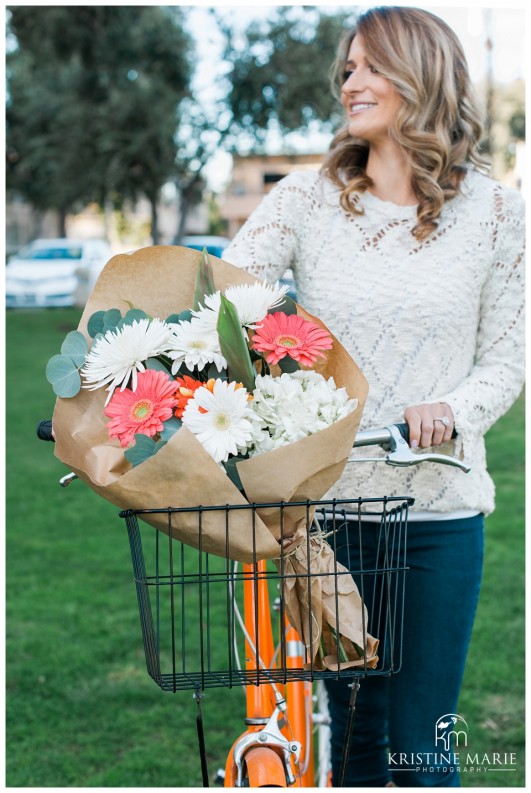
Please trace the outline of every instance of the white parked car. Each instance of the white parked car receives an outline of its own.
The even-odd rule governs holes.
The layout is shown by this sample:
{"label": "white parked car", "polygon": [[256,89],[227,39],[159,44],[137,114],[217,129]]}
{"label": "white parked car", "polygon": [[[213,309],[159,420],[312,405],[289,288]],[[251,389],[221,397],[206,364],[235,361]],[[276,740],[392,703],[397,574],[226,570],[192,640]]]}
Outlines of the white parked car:
{"label": "white parked car", "polygon": [[84,278],[92,287],[99,274],[112,255],[110,247],[104,240],[98,239],[77,240],[64,238],[56,239],[37,239],[27,245],[11,258],[6,269],[6,307],[61,307],[79,304],[79,290],[80,280],[78,271],[85,274]]}

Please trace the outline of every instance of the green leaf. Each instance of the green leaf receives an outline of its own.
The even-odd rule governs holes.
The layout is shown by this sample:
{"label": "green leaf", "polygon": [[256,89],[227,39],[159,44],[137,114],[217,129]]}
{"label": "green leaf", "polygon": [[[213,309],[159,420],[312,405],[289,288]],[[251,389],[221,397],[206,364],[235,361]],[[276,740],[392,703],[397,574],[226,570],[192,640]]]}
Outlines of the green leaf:
{"label": "green leaf", "polygon": [[101,310],[96,312],[89,318],[87,327],[87,331],[93,339],[97,334],[103,333],[105,311]]}
{"label": "green leaf", "polygon": [[155,450],[156,442],[151,438],[142,434],[135,434],[135,445],[131,448],[125,451],[125,458],[135,467],[151,457],[155,454]]}
{"label": "green leaf", "polygon": [[114,308],[104,312],[103,321],[103,331],[104,333],[110,330],[115,330],[122,317],[121,313],[119,309]]}
{"label": "green leaf", "polygon": [[203,369],[201,372],[198,372],[190,369],[186,366],[184,361],[179,368],[176,376],[182,377],[186,375],[191,377],[197,380],[205,380],[206,376]]}
{"label": "green leaf", "polygon": [[154,358],[147,358],[145,364],[147,369],[157,371],[161,371],[170,375],[171,365],[169,369],[162,361],[157,358],[153,357]]}
{"label": "green leaf", "polygon": [[[327,623],[334,642],[336,649],[337,649],[340,662],[348,662],[349,660],[348,656],[344,648],[340,638],[330,623]],[[361,656],[363,658],[363,652]]]}
{"label": "green leaf", "polygon": [[71,398],[79,393],[81,386],[81,378],[76,365],[70,356],[64,355],[54,355],[48,362],[46,369],[46,378],[51,384],[56,395],[63,398]]}
{"label": "green leaf", "polygon": [[224,467],[228,476],[234,485],[243,493],[244,489],[236,465],[240,461],[248,458],[239,455],[230,458],[222,464]]}
{"label": "green leaf", "polygon": [[283,373],[292,373],[301,369],[299,363],[292,358],[287,355],[280,360],[278,364],[280,368]]}
{"label": "green leaf", "polygon": [[63,355],[71,357],[76,367],[82,366],[88,351],[87,343],[83,334],[78,331],[71,331],[65,338],[61,347],[61,352]]}
{"label": "green leaf", "polygon": [[131,308],[125,315],[116,325],[117,330],[125,325],[131,325],[134,321],[138,321],[142,319],[147,319],[148,315],[143,311],[139,309]]}
{"label": "green leaf", "polygon": [[219,379],[224,381],[228,381],[228,376],[225,370],[219,372],[215,364],[211,363],[207,371],[207,379]]}
{"label": "green leaf", "polygon": [[204,248],[202,253],[201,258],[196,275],[194,291],[194,309],[199,310],[199,305],[204,303],[204,296],[212,294],[216,291],[212,268],[206,248]]}
{"label": "green leaf", "polygon": [[167,317],[165,321],[169,324],[177,324],[180,320],[180,315],[176,313],[173,313]]}
{"label": "green leaf", "polygon": [[283,302],[278,306],[269,309],[268,313],[274,313],[281,312],[287,315],[292,315],[297,314],[297,304],[287,293],[284,297]]}
{"label": "green leaf", "polygon": [[160,435],[162,440],[167,441],[173,436],[182,425],[182,421],[175,417],[173,417],[162,423],[164,424],[164,428]]}
{"label": "green leaf", "polygon": [[247,343],[243,333],[237,310],[233,303],[222,294],[217,327],[221,351],[227,362],[231,380],[240,381],[251,394],[254,389],[255,383],[255,371],[252,364]]}

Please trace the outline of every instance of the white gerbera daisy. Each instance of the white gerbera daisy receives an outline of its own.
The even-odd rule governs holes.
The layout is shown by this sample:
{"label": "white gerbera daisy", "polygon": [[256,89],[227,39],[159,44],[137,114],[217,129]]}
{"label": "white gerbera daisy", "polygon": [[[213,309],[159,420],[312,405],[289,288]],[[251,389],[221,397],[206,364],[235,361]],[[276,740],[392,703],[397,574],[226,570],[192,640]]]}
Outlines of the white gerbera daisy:
{"label": "white gerbera daisy", "polygon": [[221,301],[220,296],[221,292],[217,291],[211,295],[205,297],[205,306],[200,306],[198,310],[192,310],[193,317],[192,321],[195,327],[200,328],[207,333],[217,333],[217,327],[220,305]]}
{"label": "white gerbera daisy", "polygon": [[81,372],[87,384],[83,387],[93,390],[109,384],[107,404],[118,385],[123,390],[132,379],[132,390],[136,391],[137,381],[137,372],[145,371],[145,361],[149,358],[167,352],[170,346],[172,334],[170,326],[158,318],[150,320],[146,318],[134,321],[115,330],[109,330],[103,336],[96,340],[87,356]]}
{"label": "white gerbera daisy", "polygon": [[183,414],[182,422],[198,439],[216,462],[226,462],[230,454],[236,455],[240,450],[244,450],[256,431],[256,421],[248,404],[249,395],[245,388],[234,382],[228,382],[217,379],[197,389],[187,404]]}
{"label": "white gerbera daisy", "polygon": [[[290,286],[286,285],[281,286],[278,281],[274,286],[259,282],[251,284],[241,284],[228,287],[224,292],[225,297],[233,303],[236,308],[242,327],[255,328],[257,323],[261,322],[271,308],[280,307]],[[217,322],[221,301],[221,293],[218,291],[204,298],[205,306],[193,313],[196,318],[201,321],[203,327],[217,329]]]}
{"label": "white gerbera daisy", "polygon": [[219,372],[227,368],[227,362],[221,353],[218,336],[215,330],[205,330],[197,321],[193,320],[170,325],[173,331],[167,354],[174,362],[172,366],[172,374],[177,373],[183,363],[190,369],[197,368],[199,372],[208,364],[214,363]]}

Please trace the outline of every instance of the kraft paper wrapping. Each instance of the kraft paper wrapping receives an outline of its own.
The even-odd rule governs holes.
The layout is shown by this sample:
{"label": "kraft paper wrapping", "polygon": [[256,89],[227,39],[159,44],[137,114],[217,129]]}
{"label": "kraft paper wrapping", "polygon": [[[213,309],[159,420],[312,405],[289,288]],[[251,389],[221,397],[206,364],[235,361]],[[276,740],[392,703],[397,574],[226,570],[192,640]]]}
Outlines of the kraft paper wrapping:
{"label": "kraft paper wrapping", "polygon": [[[334,670],[358,667],[374,668],[378,661],[377,650],[379,641],[367,633],[367,611],[354,580],[346,568],[337,561],[330,546],[320,536],[312,536],[308,542],[302,542],[295,551],[279,561],[274,562],[284,578],[284,595],[287,614],[291,625],[295,628],[304,644],[313,666],[317,670],[325,668]],[[337,642],[329,627],[335,631],[349,660],[341,661],[337,654]],[[322,638],[327,655],[322,657],[319,652]],[[309,568],[313,575],[308,577]]]}
{"label": "kraft paper wrapping", "polygon": [[[53,417],[57,456],[97,493],[121,508],[142,509],[220,505],[275,501],[319,500],[341,475],[357,431],[368,389],[366,379],[338,341],[333,338],[333,348],[313,368],[327,377],[333,376],[337,386],[345,387],[350,397],[358,399],[358,406],[353,412],[325,430],[289,445],[241,462],[238,467],[247,500],[189,431],[182,426],[156,455],[133,469],[118,442],[109,440],[103,410],[107,393],[104,388],[93,391],[84,389],[73,399],[58,398]],[[193,306],[194,285],[201,252],[176,246],[155,246],[112,258],[101,273],[81,318],[78,329],[92,343],[86,329],[89,318],[95,311],[119,308],[125,312],[129,302],[151,315],[163,318]],[[253,522],[250,510],[233,510],[230,514],[230,529],[227,537],[225,513],[215,511],[202,513],[202,549],[210,553],[244,562],[279,557],[279,511],[264,509]],[[243,270],[211,256],[216,288],[222,290],[231,284],[252,283],[258,280]],[[197,512],[172,515],[171,536],[194,547],[199,547]],[[302,527],[306,525],[306,510],[284,509],[283,536],[303,537]],[[143,520],[166,533],[170,532],[167,514],[142,516]],[[321,322],[298,307],[298,313],[325,327]]]}

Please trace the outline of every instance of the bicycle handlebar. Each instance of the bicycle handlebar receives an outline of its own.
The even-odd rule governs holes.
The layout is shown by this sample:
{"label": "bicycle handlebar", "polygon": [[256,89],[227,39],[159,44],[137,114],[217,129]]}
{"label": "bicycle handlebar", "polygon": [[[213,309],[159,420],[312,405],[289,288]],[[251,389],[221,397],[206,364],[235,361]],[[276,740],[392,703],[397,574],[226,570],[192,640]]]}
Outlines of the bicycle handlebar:
{"label": "bicycle handlebar", "polygon": [[[349,457],[348,462],[379,461],[397,467],[405,467],[418,464],[422,462],[432,462],[455,466],[468,473],[471,467],[454,457],[435,453],[424,454],[412,451],[409,446],[409,425],[405,423],[397,423],[378,430],[366,430],[358,432],[352,448],[378,445],[388,454],[384,457],[372,458],[361,458]],[[55,441],[52,432],[52,420],[41,420],[37,428],[37,435],[41,440],[50,441]],[[66,486],[76,475],[68,475],[61,480],[62,486]],[[458,437],[455,429],[451,438]]]}
{"label": "bicycle handlebar", "polygon": [[[386,443],[389,438],[388,427],[377,430],[367,430],[358,432],[353,447],[356,447],[372,445],[380,445],[380,443]],[[397,429],[404,440],[409,446],[409,426],[406,422],[390,425]],[[457,438],[457,433],[454,427],[452,438],[453,439]]]}
{"label": "bicycle handlebar", "polygon": [[[349,457],[348,462],[382,462],[397,467],[406,467],[424,462],[431,462],[459,467],[463,472],[468,473],[471,469],[466,463],[452,456],[434,453],[425,454],[412,451],[409,445],[409,426],[405,423],[400,424],[393,424],[378,430],[367,430],[358,432],[352,448],[378,445],[388,454],[384,457],[364,458]],[[457,438],[455,428],[451,438]]]}
{"label": "bicycle handlebar", "polygon": [[41,421],[38,425],[36,430],[38,438],[44,441],[50,441],[54,442],[54,438],[52,432],[52,419],[47,419]]}

